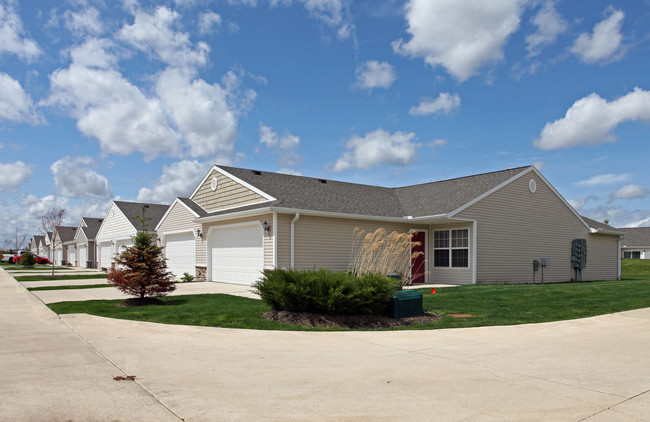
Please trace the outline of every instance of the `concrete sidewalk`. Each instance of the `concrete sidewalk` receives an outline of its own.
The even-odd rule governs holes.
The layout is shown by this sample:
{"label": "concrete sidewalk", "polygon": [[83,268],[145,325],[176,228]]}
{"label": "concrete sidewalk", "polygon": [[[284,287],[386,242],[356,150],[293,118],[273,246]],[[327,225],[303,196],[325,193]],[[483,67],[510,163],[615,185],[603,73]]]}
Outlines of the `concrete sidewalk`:
{"label": "concrete sidewalk", "polygon": [[176,415],[157,401],[149,392],[133,381],[114,381],[112,377],[126,375],[122,370],[114,365],[84,340],[37,299],[4,271],[0,269],[0,421],[180,421]]}
{"label": "concrete sidewalk", "polygon": [[[370,332],[290,332],[243,330],[166,325],[104,318],[80,314],[57,316],[0,270],[0,420],[24,421],[57,420],[75,421],[152,420],[221,421],[523,421],[648,421],[650,404],[650,308],[578,320],[532,325],[420,331]],[[135,375],[136,381],[112,381],[114,375]]]}
{"label": "concrete sidewalk", "polygon": [[[114,287],[102,287],[104,288],[81,289],[52,290],[34,291],[32,293],[46,304],[65,301],[106,300],[127,299],[129,296],[123,293]],[[176,284],[176,290],[168,295],[175,296],[195,294],[215,294],[220,293],[250,298],[259,299],[259,296],[252,292],[250,286],[223,283],[201,282],[192,282],[188,283],[180,283]],[[105,283],[105,280],[97,279],[95,284],[100,284]],[[27,281],[20,284],[26,285]],[[58,284],[62,285],[63,281]]]}

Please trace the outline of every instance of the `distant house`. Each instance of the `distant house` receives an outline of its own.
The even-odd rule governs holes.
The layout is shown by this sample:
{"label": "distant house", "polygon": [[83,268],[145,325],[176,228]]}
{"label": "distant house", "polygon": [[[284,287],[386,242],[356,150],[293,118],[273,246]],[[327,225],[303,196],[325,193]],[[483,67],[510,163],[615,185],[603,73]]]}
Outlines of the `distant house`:
{"label": "distant house", "polygon": [[621,252],[623,258],[640,259],[650,259],[650,227],[639,227],[637,228],[621,228],[615,229],[625,233],[625,236],[621,244]]}
{"label": "distant house", "polygon": [[44,256],[43,253],[43,249],[45,241],[45,236],[39,235],[34,235],[31,240],[30,243],[29,248],[33,255]]}
{"label": "distant house", "polygon": [[55,265],[66,265],[68,262],[68,250],[76,231],[76,227],[64,226],[56,226],[53,236],[52,248]]}
{"label": "distant house", "polygon": [[52,261],[53,261],[53,233],[51,232],[47,232],[44,236],[44,237],[41,249],[42,256],[47,258]]}
{"label": "distant house", "polygon": [[84,268],[96,268],[97,264],[97,258],[95,238],[103,220],[103,218],[97,218],[83,217],[77,229],[73,240],[76,250],[76,261],[73,265]]}
{"label": "distant house", "polygon": [[168,259],[177,249],[187,251],[178,261],[180,272],[190,267],[189,254],[193,249],[195,273],[198,280],[250,284],[259,278],[262,269],[279,267],[300,269],[327,268],[336,271],[347,271],[353,250],[355,229],[373,231],[380,228],[401,233],[414,232],[413,249],[424,253],[412,263],[412,268],[425,267],[424,273],[413,278],[414,283],[448,283],[452,284],[541,282],[541,274],[534,271],[533,260],[544,261],[545,282],[563,282],[574,278],[571,256],[572,239],[585,239],[588,247],[588,263],[582,274],[582,280],[616,279],[620,277],[619,241],[622,234],[614,229],[591,224],[576,212],[535,167],[530,166],[399,188],[388,188],[223,166],[213,166],[188,199],[177,198],[157,227],[158,234],[167,246]]}
{"label": "distant house", "polygon": [[142,217],[144,209],[144,215],[147,219],[144,229],[149,232],[155,233],[155,228],[168,209],[170,205],[150,204],[120,201],[112,201],[107,213],[100,225],[95,238],[97,249],[98,264],[99,268],[105,268],[110,269],[113,265],[115,256],[123,251],[125,247],[132,246],[134,238],[138,231],[142,231],[143,227],[139,220]]}

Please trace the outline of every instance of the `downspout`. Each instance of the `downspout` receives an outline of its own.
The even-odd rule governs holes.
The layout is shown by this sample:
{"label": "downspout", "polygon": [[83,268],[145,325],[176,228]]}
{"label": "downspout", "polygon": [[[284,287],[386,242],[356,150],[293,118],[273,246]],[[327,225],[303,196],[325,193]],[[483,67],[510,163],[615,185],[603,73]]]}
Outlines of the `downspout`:
{"label": "downspout", "polygon": [[622,237],[620,235],[617,242],[618,247],[617,248],[617,255],[618,259],[617,260],[617,280],[621,280],[621,241]]}
{"label": "downspout", "polygon": [[476,284],[477,282],[477,226],[477,222],[475,219],[473,222],[473,228],[472,251],[472,284]]}
{"label": "downspout", "polygon": [[300,217],[300,213],[296,211],[295,217],[292,219],[291,224],[290,237],[291,235],[291,244],[290,249],[291,247],[290,256],[291,254],[290,260],[292,270],[295,266],[295,224],[298,220]]}
{"label": "downspout", "polygon": [[278,264],[277,259],[277,237],[278,229],[277,231],[278,223],[278,215],[275,211],[273,214],[273,226],[274,230],[273,237],[273,268],[277,268]]}

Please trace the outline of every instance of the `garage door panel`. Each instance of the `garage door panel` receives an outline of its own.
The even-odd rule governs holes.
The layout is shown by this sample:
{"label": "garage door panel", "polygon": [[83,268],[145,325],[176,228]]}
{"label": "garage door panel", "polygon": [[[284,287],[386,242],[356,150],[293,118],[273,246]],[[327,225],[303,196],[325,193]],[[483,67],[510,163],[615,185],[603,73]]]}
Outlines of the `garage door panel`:
{"label": "garage door panel", "polygon": [[84,268],[86,267],[87,263],[87,258],[86,247],[81,245],[78,249],[78,266]]}
{"label": "garage door panel", "polygon": [[164,251],[167,262],[168,271],[172,272],[176,278],[181,278],[185,272],[195,277],[195,240],[192,231],[186,233],[176,234],[167,236]]}
{"label": "garage door panel", "polygon": [[111,260],[112,256],[111,245],[109,244],[102,244],[104,245],[100,245],[100,269],[101,267],[109,269],[111,268]]}
{"label": "garage door panel", "polygon": [[213,234],[211,243],[212,281],[250,285],[260,278],[264,263],[263,246],[263,230],[259,224],[216,229]]}

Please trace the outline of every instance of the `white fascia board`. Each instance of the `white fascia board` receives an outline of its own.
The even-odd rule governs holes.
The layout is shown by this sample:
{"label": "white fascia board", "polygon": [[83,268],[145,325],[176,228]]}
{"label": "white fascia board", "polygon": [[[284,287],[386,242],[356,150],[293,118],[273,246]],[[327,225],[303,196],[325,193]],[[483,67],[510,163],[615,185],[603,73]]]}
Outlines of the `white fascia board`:
{"label": "white fascia board", "polygon": [[270,209],[274,212],[291,214],[300,213],[300,217],[307,216],[323,217],[345,219],[351,219],[373,221],[378,221],[409,224],[415,222],[416,218],[410,219],[402,217],[394,217],[376,216],[356,214],[342,213],[308,210],[291,208],[271,207]]}
{"label": "white fascia board", "polygon": [[600,229],[590,228],[590,233],[595,234],[610,235],[619,236],[622,238],[626,235],[624,234],[626,233],[613,230],[606,230]]}
{"label": "white fascia board", "polygon": [[477,197],[470,201],[453,211],[448,214],[450,218],[466,209],[500,189],[505,186],[516,180],[531,171],[534,171],[534,166],[529,167],[516,175],[496,186]]}
{"label": "white fascia board", "polygon": [[277,199],[254,186],[242,180],[222,169],[216,165],[214,165],[198,185],[194,192],[190,195],[190,199],[194,197],[198,191],[203,185],[213,172],[216,171],[225,176],[258,194],[263,197],[269,201],[273,201]]}
{"label": "white fascia board", "polygon": [[236,218],[243,218],[247,217],[267,214],[272,213],[271,208],[267,207],[243,211],[236,211],[225,214],[222,214],[214,216],[209,216],[197,218],[192,221],[199,224],[229,220]]}

